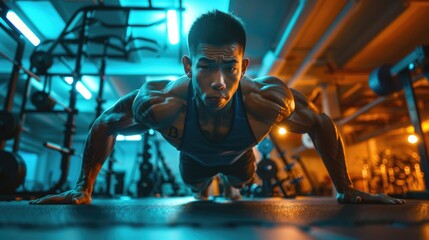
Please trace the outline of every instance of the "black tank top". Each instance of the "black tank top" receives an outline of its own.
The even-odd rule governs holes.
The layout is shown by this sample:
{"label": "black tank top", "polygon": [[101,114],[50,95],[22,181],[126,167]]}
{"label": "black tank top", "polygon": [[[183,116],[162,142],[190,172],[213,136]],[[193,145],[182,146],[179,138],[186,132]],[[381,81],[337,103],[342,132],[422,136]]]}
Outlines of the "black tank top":
{"label": "black tank top", "polygon": [[219,141],[214,142],[206,138],[203,134],[200,127],[196,107],[196,99],[194,95],[192,86],[190,81],[189,86],[187,102],[187,110],[183,137],[180,145],[179,150],[187,154],[194,159],[207,166],[224,165],[228,165],[233,163],[237,160],[247,151],[256,145],[257,143],[256,139],[250,127],[245,109],[240,86],[231,100],[234,113],[233,114],[233,119],[228,133],[226,137]]}

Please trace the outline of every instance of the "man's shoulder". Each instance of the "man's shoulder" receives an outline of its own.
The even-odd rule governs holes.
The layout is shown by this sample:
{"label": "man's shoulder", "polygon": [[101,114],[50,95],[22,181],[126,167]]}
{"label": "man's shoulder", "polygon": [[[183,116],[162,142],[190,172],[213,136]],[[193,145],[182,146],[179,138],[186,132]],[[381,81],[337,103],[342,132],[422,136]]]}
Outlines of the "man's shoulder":
{"label": "man's shoulder", "polygon": [[263,87],[267,86],[278,87],[286,87],[286,85],[281,79],[274,76],[264,76],[266,77],[262,77],[254,79],[255,83],[256,83]]}
{"label": "man's shoulder", "polygon": [[286,84],[280,79],[276,77],[272,76],[268,76],[264,77],[256,78],[252,79],[248,77],[244,77],[242,80],[242,85],[243,93],[245,94],[259,92],[269,89],[273,90],[271,89],[285,90],[288,88]]}
{"label": "man's shoulder", "polygon": [[149,81],[143,84],[142,90],[143,88],[147,93],[156,92],[157,94],[161,93],[164,93],[168,95],[172,95],[176,97],[182,98],[186,98],[190,79],[185,76],[181,76],[183,77],[180,77],[176,80],[159,80]]}

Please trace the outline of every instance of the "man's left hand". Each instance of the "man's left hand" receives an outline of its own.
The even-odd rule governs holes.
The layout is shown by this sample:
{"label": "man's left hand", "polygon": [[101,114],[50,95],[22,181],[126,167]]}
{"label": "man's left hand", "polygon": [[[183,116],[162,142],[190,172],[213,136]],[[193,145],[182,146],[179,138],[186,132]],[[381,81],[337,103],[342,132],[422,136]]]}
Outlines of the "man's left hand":
{"label": "man's left hand", "polygon": [[391,197],[386,194],[382,193],[378,194],[371,194],[366,192],[360,191],[356,189],[351,188],[346,190],[345,189],[344,193],[337,193],[337,201],[342,204],[348,203],[352,203],[357,204],[361,203],[366,204],[364,203],[386,204],[404,204],[406,200]]}

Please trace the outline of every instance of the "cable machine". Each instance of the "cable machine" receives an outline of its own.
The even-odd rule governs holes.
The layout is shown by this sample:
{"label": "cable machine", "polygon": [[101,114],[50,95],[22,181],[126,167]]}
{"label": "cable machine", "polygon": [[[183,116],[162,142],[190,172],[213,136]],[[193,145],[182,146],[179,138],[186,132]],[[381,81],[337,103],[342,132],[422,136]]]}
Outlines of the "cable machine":
{"label": "cable machine", "polygon": [[[4,149],[5,141],[14,137],[13,153],[1,150],[0,164],[4,165],[1,175],[1,180],[11,184],[1,184],[10,186],[4,189],[0,189],[0,193],[14,194],[29,197],[35,197],[61,191],[67,179],[71,156],[76,154],[72,146],[76,125],[77,105],[77,96],[76,85],[81,79],[83,75],[100,75],[100,85],[97,99],[96,118],[103,112],[103,91],[106,73],[106,58],[127,59],[131,53],[141,50],[159,53],[162,48],[156,40],[150,38],[127,36],[122,37],[114,35],[90,36],[88,30],[91,26],[100,25],[106,28],[114,29],[131,27],[138,28],[145,28],[166,23],[166,18],[149,24],[130,24],[128,20],[131,11],[167,12],[169,10],[175,10],[179,12],[179,29],[182,29],[182,0],[179,0],[179,7],[164,8],[154,7],[149,0],[149,7],[127,7],[98,5],[83,7],[74,13],[59,36],[54,40],[47,40],[41,43],[33,52],[30,59],[31,66],[28,70],[22,67],[21,63],[24,49],[24,43],[17,29],[5,18],[8,8],[5,3],[0,2],[1,16],[9,26],[0,26],[19,43],[14,59],[4,56],[14,65],[9,83],[8,92],[5,104],[4,110],[0,112],[0,149]],[[61,174],[59,180],[48,191],[19,193],[14,191],[25,180],[25,165],[17,154],[19,147],[21,135],[21,127],[25,122],[26,114],[33,113],[66,113],[66,120],[64,126],[65,131],[62,144],[45,142],[44,146],[50,149],[58,151],[61,155]],[[50,80],[56,76],[70,76],[74,78],[70,87],[69,104],[67,105],[61,103],[50,96]],[[10,113],[20,69],[27,73],[27,77],[19,117]],[[39,80],[44,77],[44,91],[38,92],[31,96],[32,103],[36,106],[36,110],[25,109],[30,92],[30,83],[32,78]],[[112,24],[97,18],[95,12],[115,12],[125,15],[126,21],[122,24]],[[101,65],[98,73],[87,73],[82,70],[83,58],[94,59],[101,59]],[[49,70],[57,60],[65,65],[69,72],[53,72]],[[102,53],[89,53],[87,49],[89,44],[102,45]],[[132,47],[133,43],[138,41],[146,43],[143,47]],[[13,176],[5,175],[12,167],[17,168]],[[68,66],[67,59],[75,59],[74,67]],[[53,105],[61,105],[63,109],[59,111],[53,110]],[[178,47],[179,57],[183,48]],[[179,31],[179,37],[182,38],[182,31]]]}

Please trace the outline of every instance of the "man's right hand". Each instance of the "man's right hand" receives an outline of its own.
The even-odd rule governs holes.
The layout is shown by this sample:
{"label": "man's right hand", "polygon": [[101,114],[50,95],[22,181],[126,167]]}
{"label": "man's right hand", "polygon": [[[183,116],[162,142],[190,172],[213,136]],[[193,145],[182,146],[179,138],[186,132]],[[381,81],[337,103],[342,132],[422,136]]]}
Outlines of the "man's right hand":
{"label": "man's right hand", "polygon": [[66,191],[62,193],[50,195],[37,199],[33,200],[28,203],[32,204],[90,204],[92,200],[91,195],[88,191],[83,190],[79,188],[75,188],[68,191]]}

